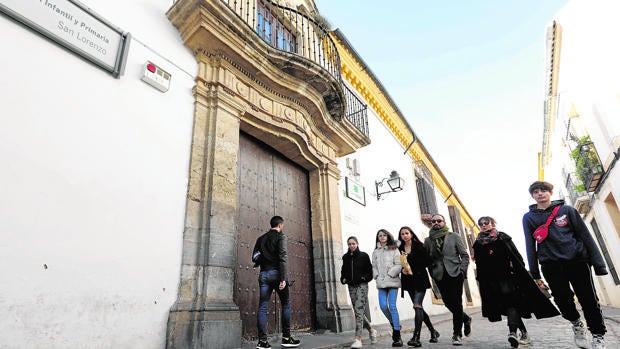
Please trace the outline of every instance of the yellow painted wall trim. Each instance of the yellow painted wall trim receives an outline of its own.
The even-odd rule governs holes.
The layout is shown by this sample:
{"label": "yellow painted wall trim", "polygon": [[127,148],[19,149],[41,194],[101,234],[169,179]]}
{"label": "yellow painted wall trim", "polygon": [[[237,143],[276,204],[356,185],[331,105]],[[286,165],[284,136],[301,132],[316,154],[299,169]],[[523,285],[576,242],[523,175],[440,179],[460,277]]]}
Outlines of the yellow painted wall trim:
{"label": "yellow painted wall trim", "polygon": [[[364,68],[362,64],[351,51],[351,49],[332,32],[331,34],[340,55],[342,77],[358,92],[405,149],[409,146],[414,137],[413,132],[404,120],[404,116],[400,114],[374,78]],[[430,171],[435,185],[444,198],[448,198],[446,203],[457,207],[460,213],[464,224],[475,227],[475,222],[456,195],[443,174],[420,142],[417,142],[407,151],[414,161],[422,161]]]}

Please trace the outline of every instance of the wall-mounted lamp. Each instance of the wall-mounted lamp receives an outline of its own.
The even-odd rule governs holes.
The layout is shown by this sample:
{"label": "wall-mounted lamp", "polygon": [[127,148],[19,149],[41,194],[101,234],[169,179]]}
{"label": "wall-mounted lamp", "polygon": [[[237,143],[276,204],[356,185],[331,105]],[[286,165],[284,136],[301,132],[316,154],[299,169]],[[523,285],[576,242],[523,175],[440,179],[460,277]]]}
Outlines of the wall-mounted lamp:
{"label": "wall-mounted lamp", "polygon": [[[402,190],[404,186],[404,180],[398,175],[397,171],[391,171],[389,178],[384,178],[380,181],[375,181],[377,196],[377,200],[379,200],[382,194],[394,192]],[[389,187],[389,190],[381,192],[379,191],[379,187],[383,187],[385,181]]]}

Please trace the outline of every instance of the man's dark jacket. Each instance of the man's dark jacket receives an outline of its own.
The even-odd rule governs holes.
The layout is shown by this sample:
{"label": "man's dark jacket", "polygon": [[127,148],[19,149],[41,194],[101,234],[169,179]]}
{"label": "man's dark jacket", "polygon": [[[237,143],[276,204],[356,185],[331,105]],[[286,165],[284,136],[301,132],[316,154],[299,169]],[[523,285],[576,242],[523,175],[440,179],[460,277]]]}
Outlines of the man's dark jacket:
{"label": "man's dark jacket", "polygon": [[261,251],[261,256],[258,262],[261,271],[274,270],[278,270],[280,275],[280,281],[287,281],[287,240],[286,235],[279,231],[272,229],[260,236],[256,242],[253,251],[253,256],[257,251]]}

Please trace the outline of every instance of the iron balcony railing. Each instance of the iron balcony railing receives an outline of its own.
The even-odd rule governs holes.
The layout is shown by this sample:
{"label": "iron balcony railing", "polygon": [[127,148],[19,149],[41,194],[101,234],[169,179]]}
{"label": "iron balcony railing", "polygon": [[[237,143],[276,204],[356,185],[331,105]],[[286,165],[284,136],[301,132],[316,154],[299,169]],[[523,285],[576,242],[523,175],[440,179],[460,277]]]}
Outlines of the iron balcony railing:
{"label": "iron balcony railing", "polygon": [[572,155],[576,165],[576,174],[582,181],[587,192],[594,192],[597,188],[604,173],[602,165],[593,143],[589,139],[589,137],[584,137],[573,151]]}
{"label": "iron balcony railing", "polygon": [[279,4],[270,0],[221,0],[263,40],[271,46],[279,50],[289,52],[305,58],[319,65],[326,70],[339,81],[341,81],[340,68],[340,58],[335,44],[324,25],[296,10]]}
{"label": "iron balcony railing", "polygon": [[346,105],[345,118],[366,136],[370,136],[369,135],[367,112],[367,105],[362,102],[344,83],[341,83],[345,95]]}
{"label": "iron balcony railing", "polygon": [[359,100],[355,94],[343,84],[340,69],[340,57],[336,45],[330,35],[328,30],[322,20],[312,18],[294,9],[283,6],[271,0],[219,0],[230,8],[258,37],[269,45],[278,50],[294,54],[316,63],[330,74],[340,83],[344,92],[346,101],[345,118],[355,126],[359,131],[368,137],[367,106]]}
{"label": "iron balcony railing", "polygon": [[565,186],[568,192],[569,197],[573,205],[576,206],[577,202],[581,199],[585,198],[589,198],[588,194],[585,189],[585,187],[581,181],[577,178],[575,174],[568,174],[564,173],[566,180]]}

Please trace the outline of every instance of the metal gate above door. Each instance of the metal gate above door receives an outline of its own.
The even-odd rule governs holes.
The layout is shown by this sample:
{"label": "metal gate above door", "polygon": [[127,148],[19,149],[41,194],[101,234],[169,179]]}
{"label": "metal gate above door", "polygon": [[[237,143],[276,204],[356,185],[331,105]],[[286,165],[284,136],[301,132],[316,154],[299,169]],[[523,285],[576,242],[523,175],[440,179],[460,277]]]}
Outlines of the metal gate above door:
{"label": "metal gate above door", "polygon": [[[283,231],[288,236],[288,278],[293,284],[290,289],[291,303],[291,329],[296,330],[309,330],[314,328],[315,320],[315,306],[312,243],[310,224],[309,194],[308,173],[266,145],[242,133],[240,137],[238,165],[238,183],[237,192],[238,202],[237,271],[235,277],[234,299],[240,310],[244,337],[249,339],[257,336],[256,319],[259,298],[258,277],[259,270],[252,267],[251,254],[256,238],[269,230],[269,219],[276,214],[285,219]],[[281,332],[279,299],[274,291],[268,313],[268,334]]]}

